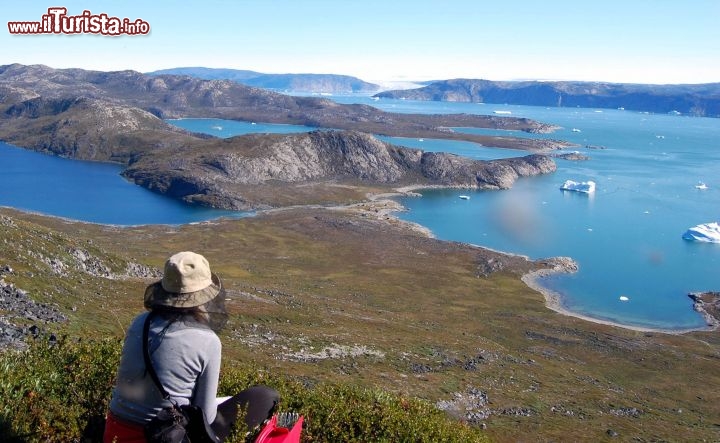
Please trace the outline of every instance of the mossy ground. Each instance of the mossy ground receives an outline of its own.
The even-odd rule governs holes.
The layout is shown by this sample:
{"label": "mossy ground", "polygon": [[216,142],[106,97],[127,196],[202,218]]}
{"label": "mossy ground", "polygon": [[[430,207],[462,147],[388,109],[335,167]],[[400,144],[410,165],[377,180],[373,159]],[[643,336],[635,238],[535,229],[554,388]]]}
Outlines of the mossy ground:
{"label": "mossy ground", "polygon": [[[246,219],[217,221],[193,225],[121,228],[75,223],[5,210],[0,211],[14,222],[15,227],[1,226],[0,263],[12,266],[16,273],[5,278],[30,292],[36,299],[56,303],[72,319],[64,326],[51,326],[69,335],[120,338],[131,318],[143,308],[141,298],[147,280],[108,280],[73,270],[63,277],[54,274],[27,251],[42,251],[45,256],[61,256],[69,245],[80,245],[119,270],[130,260],[161,268],[166,256],[183,249],[203,253],[228,287],[232,319],[222,335],[226,368],[250,362],[268,373],[295,377],[308,383],[331,382],[435,401],[451,399],[474,388],[487,393],[489,412],[485,434],[498,441],[603,441],[614,431],[622,441],[720,441],[720,336],[716,331],[676,335],[640,332],[586,322],[547,310],[542,295],[523,285],[518,276],[536,267],[532,263],[464,245],[430,239],[390,221],[323,209],[293,209]],[[502,270],[485,277],[483,264],[490,258],[502,261]]]}

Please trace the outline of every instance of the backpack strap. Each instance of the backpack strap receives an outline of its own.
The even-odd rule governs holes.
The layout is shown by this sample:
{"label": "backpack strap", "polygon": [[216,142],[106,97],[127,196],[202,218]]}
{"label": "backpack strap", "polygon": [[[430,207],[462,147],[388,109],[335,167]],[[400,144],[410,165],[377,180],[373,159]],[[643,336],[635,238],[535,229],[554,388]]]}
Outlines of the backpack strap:
{"label": "backpack strap", "polygon": [[201,408],[197,406],[187,405],[180,407],[175,400],[172,399],[161,383],[153,367],[149,351],[149,330],[151,321],[155,314],[151,311],[145,319],[143,327],[143,356],[146,368],[153,381],[164,399],[172,402],[172,410],[177,412],[183,416],[186,420],[187,431],[191,437],[192,441],[213,443],[217,443],[221,441],[219,437],[215,434],[214,429],[206,422],[204,413]]}
{"label": "backpack strap", "polygon": [[162,395],[163,399],[171,401],[170,396],[160,381],[154,369],[148,348],[150,323],[155,314],[151,311],[147,316],[144,322],[143,331],[143,355],[146,368],[151,378]]}

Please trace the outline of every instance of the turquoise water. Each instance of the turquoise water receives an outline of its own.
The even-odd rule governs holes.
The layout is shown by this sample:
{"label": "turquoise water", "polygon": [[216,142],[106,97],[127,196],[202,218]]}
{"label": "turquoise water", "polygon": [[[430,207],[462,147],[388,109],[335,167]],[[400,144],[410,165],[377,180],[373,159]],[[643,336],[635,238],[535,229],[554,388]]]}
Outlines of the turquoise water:
{"label": "turquoise water", "polygon": [[[257,123],[217,119],[193,118],[167,120],[167,122],[193,132],[208,134],[224,138],[251,133],[295,133],[312,131],[318,128],[298,125],[276,124]],[[489,148],[478,151],[477,144],[469,142],[426,139],[415,139],[399,137],[378,136],[382,141],[432,152],[445,152],[449,150],[457,154],[480,160],[487,160],[527,155],[526,151],[495,148]],[[529,135],[518,131],[503,131],[479,130],[483,133],[508,135],[509,134],[523,136]],[[478,130],[474,128],[458,128],[458,130],[473,132]]]}
{"label": "turquoise water", "polygon": [[[568,140],[580,144],[576,149],[592,158],[585,162],[557,160],[558,170],[555,174],[519,180],[511,190],[496,192],[441,190],[422,191],[423,197],[401,199],[409,211],[399,214],[401,218],[419,223],[431,229],[438,238],[461,241],[537,258],[563,255],[573,257],[581,267],[577,274],[548,277],[542,284],[560,293],[566,309],[596,318],[636,326],[660,328],[691,328],[704,326],[702,318],[692,310],[687,292],[720,289],[720,245],[692,243],[681,239],[682,232],[697,224],[720,220],[720,120],[634,113],[616,110],[564,109],[515,106],[501,106],[516,115],[562,126],[562,130],[546,136]],[[467,112],[490,115],[497,106],[487,105],[393,101],[384,105],[382,99],[377,106],[398,112]],[[559,186],[567,179],[597,182],[597,193],[593,196],[560,191]],[[694,188],[700,180],[710,187],[705,191]],[[459,200],[460,193],[470,195],[470,200]],[[606,149],[586,149],[586,144]]]}
{"label": "turquoise water", "polygon": [[[703,327],[704,321],[691,307],[688,291],[719,290],[720,245],[692,243],[682,240],[681,235],[689,226],[720,220],[720,120],[663,115],[654,115],[614,110],[577,109],[458,103],[375,100],[361,96],[343,96],[333,98],[344,103],[366,103],[392,112],[435,113],[469,113],[493,115],[495,110],[509,110],[512,116],[526,117],[563,127],[552,134],[529,134],[521,132],[466,128],[456,130],[482,134],[565,139],[578,144],[576,149],[592,158],[584,162],[557,160],[558,171],[553,174],[519,180],[510,191],[422,190],[423,197],[400,199],[409,211],[398,214],[401,218],[419,223],[431,229],[438,238],[465,242],[537,258],[563,255],[573,257],[581,268],[576,274],[555,276],[544,279],[543,284],[560,293],[565,308],[595,318],[641,327],[681,329]],[[492,159],[525,155],[523,151],[478,146],[467,142],[387,137],[379,137],[392,143],[438,152],[450,152],[478,159]],[[567,179],[597,182],[597,192],[591,196],[560,191],[559,186]],[[701,179],[709,186],[709,190],[700,191],[694,187]],[[461,194],[470,195],[470,200],[458,199]]]}
{"label": "turquoise water", "polygon": [[[561,294],[566,308],[585,315],[630,325],[661,328],[691,328],[703,326],[702,318],[692,310],[687,292],[720,289],[720,245],[692,243],[681,239],[682,232],[695,225],[720,220],[720,119],[644,114],[625,111],[390,100],[375,100],[361,96],[333,97],[344,103],[365,103],[393,112],[494,114],[495,110],[510,111],[512,116],[526,117],[563,127],[555,133],[538,135],[516,132],[511,135],[564,139],[578,144],[578,150],[592,158],[584,163],[559,160],[557,173],[519,180],[512,189],[503,191],[425,190],[422,198],[401,199],[408,210],[398,216],[428,226],[438,238],[465,242],[537,258],[565,255],[573,257],[580,265],[579,273],[546,278],[543,283]],[[120,166],[63,159],[14,148],[0,142],[0,161],[5,172],[0,179],[0,205],[93,222],[124,225],[145,224],[177,224],[245,214],[189,206],[141,188],[119,177]],[[314,129],[300,126],[257,124],[211,119],[183,119],[169,122],[190,130],[225,137],[251,132],[299,132]],[[523,155],[523,152],[475,145],[467,142],[387,138],[390,142],[427,150],[451,152],[479,159],[491,159]],[[559,191],[559,186],[567,179],[597,182],[597,192],[590,196]],[[508,135],[503,131],[455,128],[459,130],[492,135]],[[710,188],[703,191],[694,187],[701,180]],[[470,196],[469,201],[457,198],[462,193]]]}
{"label": "turquoise water", "polygon": [[121,166],[113,164],[72,160],[25,150],[0,142],[0,163],[4,172],[0,177],[0,206],[8,206],[30,211],[72,219],[104,224],[123,225],[158,224],[182,224],[203,221],[225,216],[239,217],[249,214],[193,206],[146,190],[127,181],[120,176]]}
{"label": "turquoise water", "polygon": [[450,140],[424,139],[384,136],[377,136],[377,138],[386,142],[394,144],[422,150],[428,152],[451,152],[455,154],[478,160],[491,160],[504,158],[524,156],[528,154],[526,151],[487,147],[479,149],[479,145],[471,142]]}
{"label": "turquoise water", "polygon": [[274,124],[227,120],[204,118],[186,118],[184,119],[177,119],[167,120],[167,122],[192,132],[203,133],[225,138],[237,135],[252,133],[295,133],[312,131],[317,128],[307,126],[283,124]]}

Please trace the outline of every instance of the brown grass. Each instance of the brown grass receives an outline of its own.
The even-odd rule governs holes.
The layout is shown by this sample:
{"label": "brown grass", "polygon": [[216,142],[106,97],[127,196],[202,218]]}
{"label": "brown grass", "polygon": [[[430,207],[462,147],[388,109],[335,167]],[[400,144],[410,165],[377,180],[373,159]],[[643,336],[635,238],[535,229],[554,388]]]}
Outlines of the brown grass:
{"label": "brown grass", "polygon": [[[493,414],[486,421],[488,434],[498,441],[601,441],[609,438],[608,430],[616,431],[622,441],[720,441],[720,334],[701,332],[678,335],[639,332],[586,322],[545,309],[543,296],[524,285],[518,277],[538,266],[516,257],[504,256],[466,245],[429,239],[397,223],[328,209],[290,209],[247,219],[218,221],[178,227],[160,226],[117,228],[68,222],[0,209],[15,222],[15,228],[1,227],[0,264],[10,264],[17,272],[8,278],[37,298],[57,303],[72,319],[63,329],[71,334],[122,335],[124,326],[142,309],[141,296],[147,281],[99,279],[76,271],[62,278],[53,275],[25,251],[44,247],[47,255],[60,254],[67,245],[80,244],[121,268],[128,259],[159,267],[167,256],[181,249],[204,253],[228,287],[232,320],[223,335],[225,364],[249,359],[271,371],[280,371],[311,380],[329,380],[379,388],[432,400],[451,400],[454,393],[474,388],[487,392]],[[483,264],[490,258],[503,262],[503,271],[483,277]],[[358,352],[362,355],[319,358],[325,348]]]}

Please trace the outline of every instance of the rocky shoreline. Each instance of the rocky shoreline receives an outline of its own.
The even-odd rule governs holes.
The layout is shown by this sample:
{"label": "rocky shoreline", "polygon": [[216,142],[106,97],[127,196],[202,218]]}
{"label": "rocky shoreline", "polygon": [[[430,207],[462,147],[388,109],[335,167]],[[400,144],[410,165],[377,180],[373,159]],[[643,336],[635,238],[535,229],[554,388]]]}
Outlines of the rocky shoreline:
{"label": "rocky shoreline", "polygon": [[702,315],[706,321],[708,326],[712,330],[717,330],[720,326],[720,292],[695,292],[687,294],[693,301],[693,309]]}

